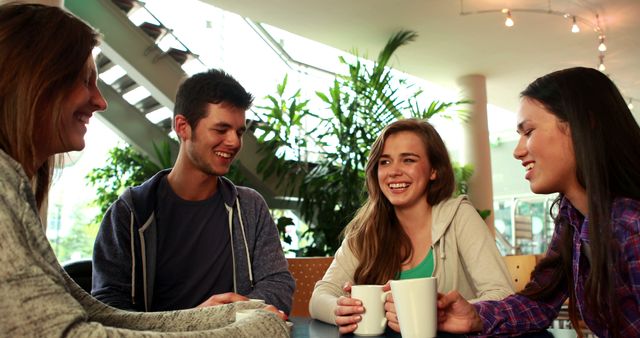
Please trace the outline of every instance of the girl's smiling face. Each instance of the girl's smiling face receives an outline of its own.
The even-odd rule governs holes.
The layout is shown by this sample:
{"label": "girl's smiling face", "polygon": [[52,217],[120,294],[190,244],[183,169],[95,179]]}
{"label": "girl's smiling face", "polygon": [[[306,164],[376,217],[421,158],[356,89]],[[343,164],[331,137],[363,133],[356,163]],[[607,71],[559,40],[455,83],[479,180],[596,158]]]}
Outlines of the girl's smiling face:
{"label": "girl's smiling face", "polygon": [[381,191],[396,209],[413,207],[419,203],[427,203],[426,191],[430,180],[435,179],[436,175],[429,162],[427,152],[421,138],[412,131],[403,131],[389,135],[385,141],[382,153],[378,161],[378,180]]}
{"label": "girl's smiling face", "polygon": [[520,160],[526,171],[525,178],[529,181],[532,192],[540,194],[559,193],[570,196],[583,190],[577,179],[576,163],[569,125],[565,122],[561,121],[536,100],[525,97],[521,101],[520,109],[517,115],[519,140],[513,154],[516,159]]}

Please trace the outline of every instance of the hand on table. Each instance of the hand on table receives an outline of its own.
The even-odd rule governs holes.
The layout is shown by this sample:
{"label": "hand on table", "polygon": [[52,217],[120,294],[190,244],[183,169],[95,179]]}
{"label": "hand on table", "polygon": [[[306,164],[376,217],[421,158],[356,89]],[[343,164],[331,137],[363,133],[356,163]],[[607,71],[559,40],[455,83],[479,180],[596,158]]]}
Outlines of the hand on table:
{"label": "hand on table", "polygon": [[288,317],[283,311],[276,308],[276,307],[272,305],[268,305],[261,309],[264,310],[275,313],[278,317],[284,321],[287,321]]}
{"label": "hand on table", "polygon": [[[214,306],[232,303],[242,301],[249,301],[249,298],[236,293],[230,292],[225,293],[213,295],[204,302],[196,307],[203,307]],[[271,312],[275,313],[279,318],[285,321],[289,318],[283,311],[278,309],[272,305],[267,305],[261,309]]]}
{"label": "hand on table", "polygon": [[482,321],[475,309],[475,307],[468,302],[456,291],[452,291],[444,295],[439,293],[437,302],[438,312],[438,329],[444,331],[454,333],[465,333],[481,331],[483,326]]}
{"label": "hand on table", "polygon": [[241,301],[247,301],[250,299],[237,293],[229,292],[226,293],[213,295],[205,301],[196,307],[204,307],[221,305]]}
{"label": "hand on table", "polygon": [[[337,301],[337,305],[335,309],[335,316],[336,314],[335,322],[339,329],[340,334],[345,334],[350,333],[356,330],[357,324],[362,318],[361,314],[364,314],[364,308],[360,300],[349,297],[341,296]],[[344,291],[350,294],[351,290],[351,283],[347,282],[343,288]]]}

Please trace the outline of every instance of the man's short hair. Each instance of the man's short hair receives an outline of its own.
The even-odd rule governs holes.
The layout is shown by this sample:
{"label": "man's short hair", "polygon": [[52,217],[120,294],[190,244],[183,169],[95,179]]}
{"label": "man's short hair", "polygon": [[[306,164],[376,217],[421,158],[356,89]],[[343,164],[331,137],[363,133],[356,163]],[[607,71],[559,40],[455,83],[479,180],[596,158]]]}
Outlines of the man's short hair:
{"label": "man's short hair", "polygon": [[242,85],[230,75],[222,70],[214,69],[208,71],[196,74],[185,80],[179,87],[176,98],[174,112],[174,117],[177,115],[184,115],[191,128],[195,128],[200,120],[206,116],[206,108],[207,104],[214,104],[225,103],[240,109],[247,110],[251,107],[254,97],[242,87]]}

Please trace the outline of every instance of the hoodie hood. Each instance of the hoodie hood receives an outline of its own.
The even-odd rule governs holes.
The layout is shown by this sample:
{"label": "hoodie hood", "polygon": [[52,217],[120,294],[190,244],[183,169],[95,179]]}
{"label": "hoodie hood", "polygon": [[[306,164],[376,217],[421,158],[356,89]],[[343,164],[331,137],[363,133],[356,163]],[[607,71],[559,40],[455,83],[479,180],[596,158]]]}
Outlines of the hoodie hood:
{"label": "hoodie hood", "polygon": [[440,241],[442,237],[452,223],[455,216],[458,210],[463,203],[470,203],[466,195],[461,195],[457,197],[448,199],[441,202],[432,207],[432,243],[436,243]]}

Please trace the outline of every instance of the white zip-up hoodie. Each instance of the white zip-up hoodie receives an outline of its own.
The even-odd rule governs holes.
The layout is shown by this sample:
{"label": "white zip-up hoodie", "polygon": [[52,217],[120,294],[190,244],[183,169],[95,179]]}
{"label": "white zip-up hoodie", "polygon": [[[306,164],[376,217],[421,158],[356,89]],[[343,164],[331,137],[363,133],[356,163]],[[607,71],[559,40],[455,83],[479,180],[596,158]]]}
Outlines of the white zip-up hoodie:
{"label": "white zip-up hoodie", "polygon": [[[438,292],[442,293],[454,290],[459,291],[461,295],[471,302],[483,300],[499,300],[513,293],[513,286],[510,280],[508,271],[496,246],[494,237],[466,196],[460,196],[438,203],[432,207],[432,246],[434,261],[434,275],[438,280]],[[354,283],[354,275],[358,262],[345,240],[336,252],[334,260],[322,279],[316,283],[309,307],[311,317],[335,325],[335,308],[339,297],[348,295],[341,289],[346,282]]]}

